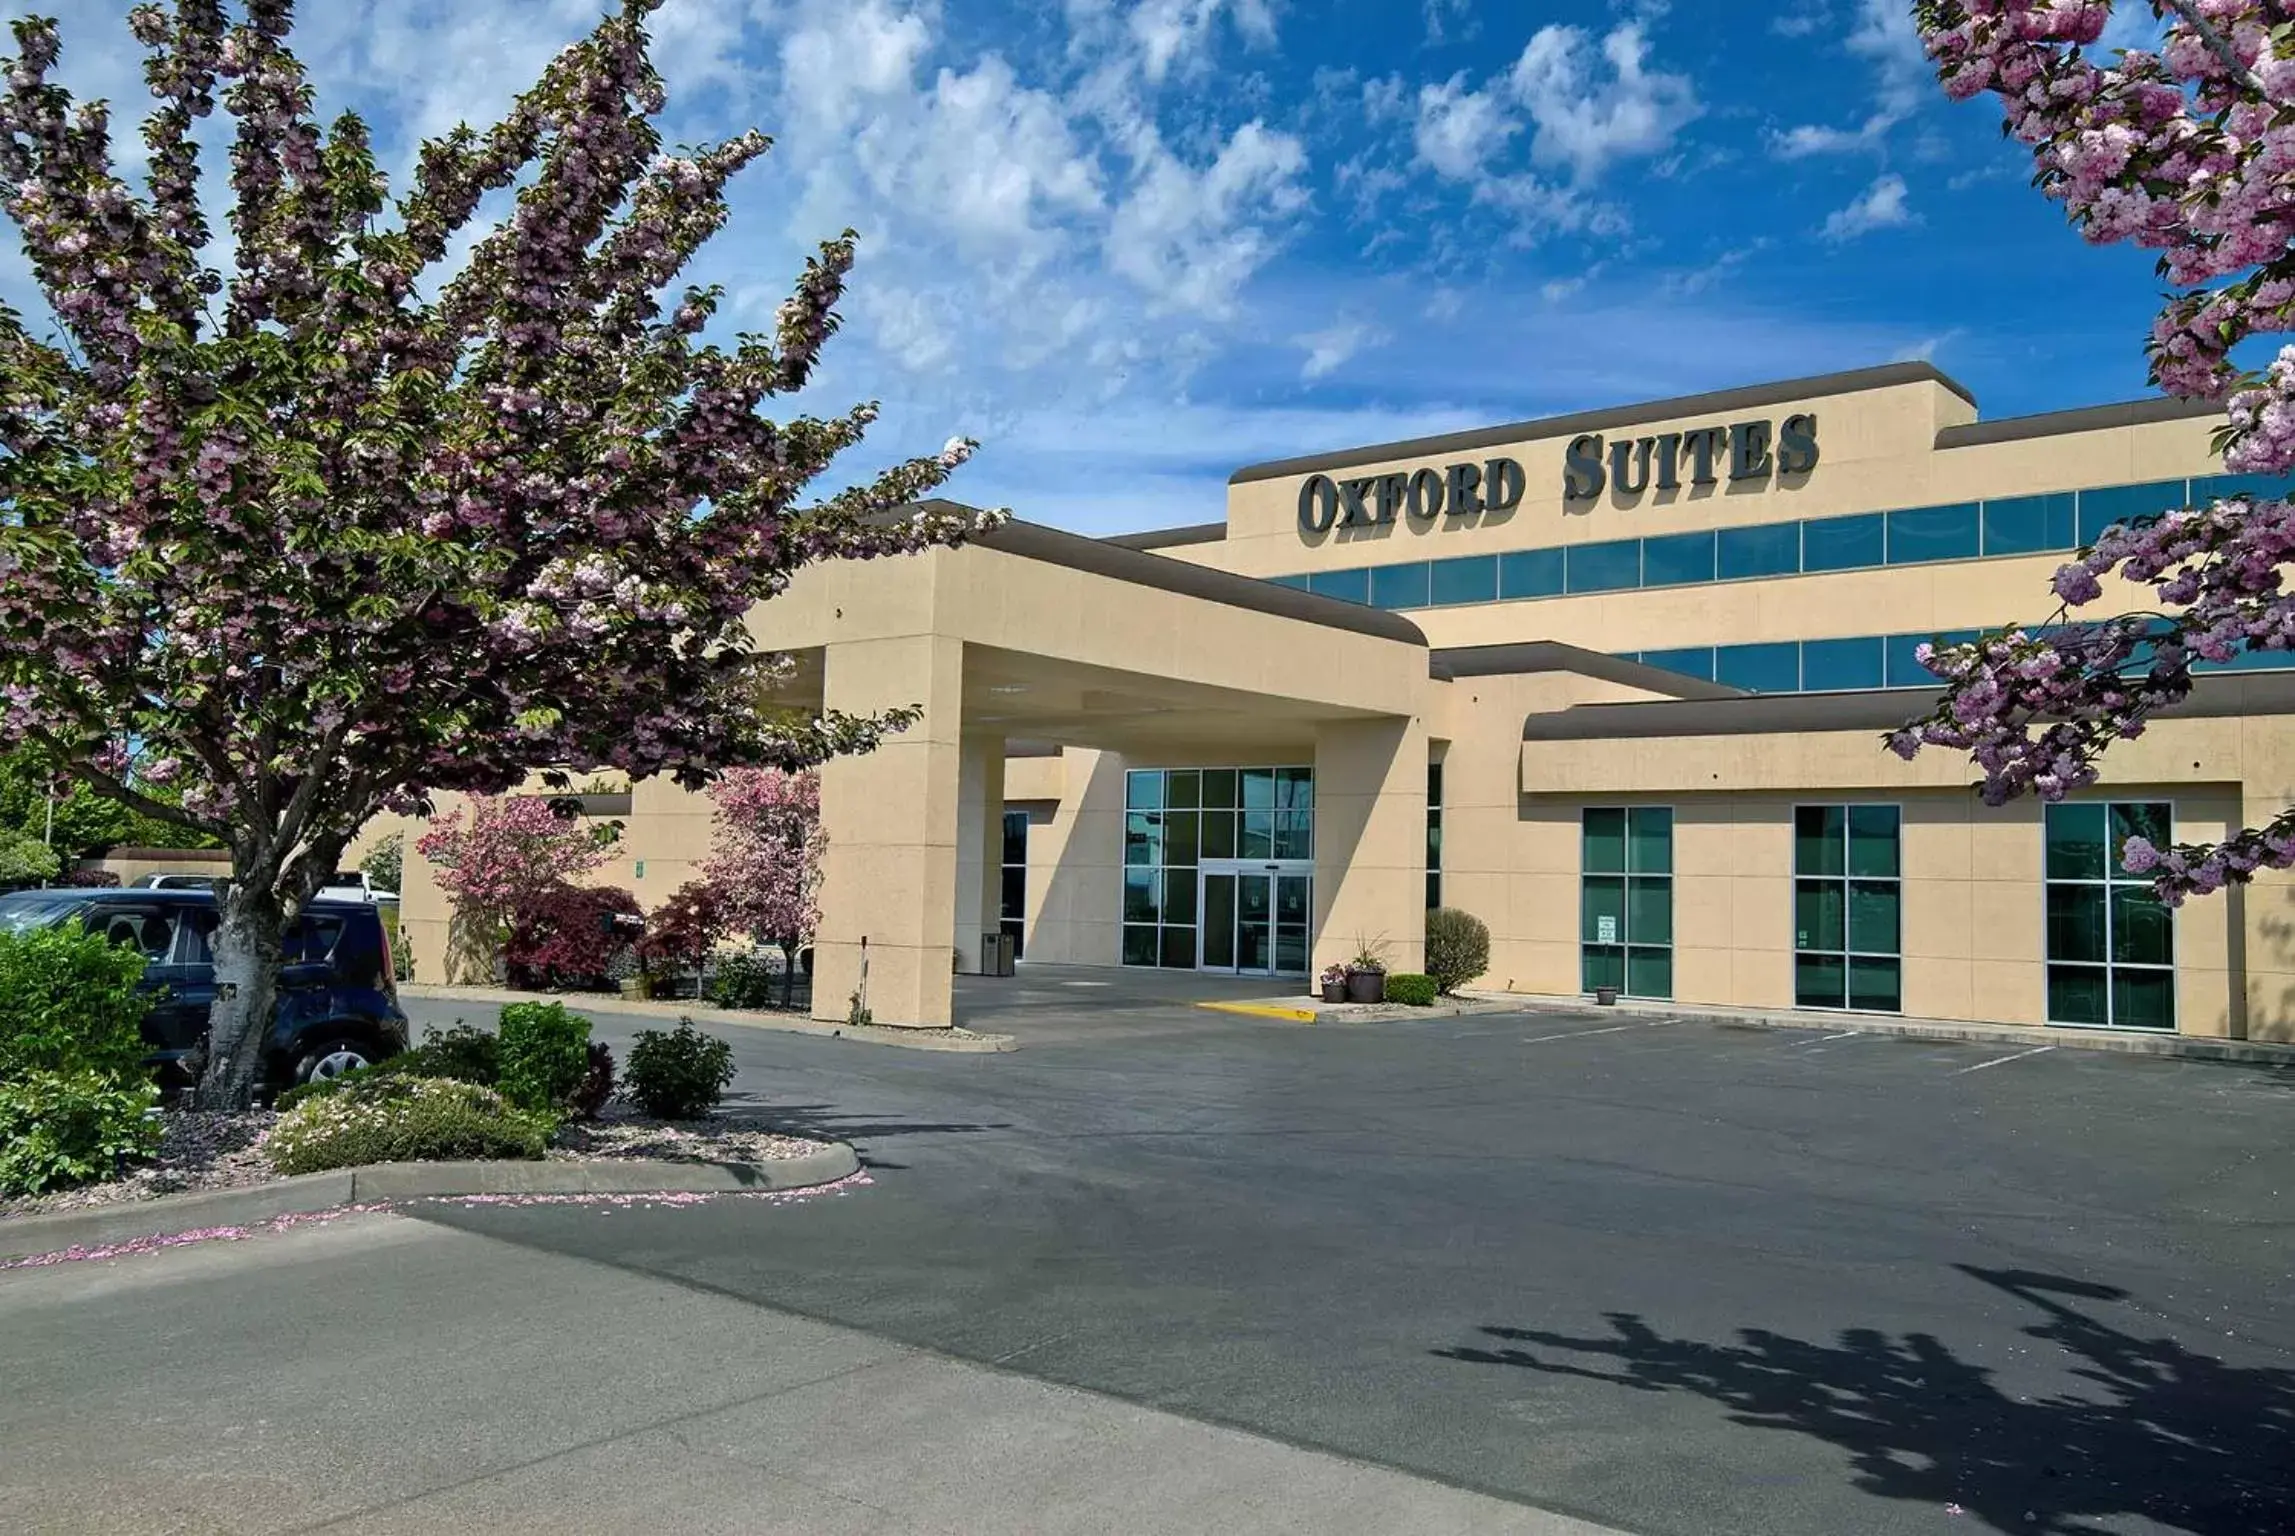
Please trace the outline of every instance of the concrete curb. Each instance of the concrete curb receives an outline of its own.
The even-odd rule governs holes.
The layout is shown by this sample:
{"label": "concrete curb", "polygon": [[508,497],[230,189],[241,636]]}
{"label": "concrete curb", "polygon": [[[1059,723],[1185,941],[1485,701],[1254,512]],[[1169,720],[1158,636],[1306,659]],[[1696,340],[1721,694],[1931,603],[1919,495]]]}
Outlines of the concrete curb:
{"label": "concrete curb", "polygon": [[1679,1007],[1622,1000],[1611,1007],[1598,1007],[1586,999],[1522,996],[1508,1011],[1591,1019],[1615,1015],[1703,1024],[1787,1030],[1851,1031],[1949,1043],[1982,1043],[2042,1046],[2227,1063],[2295,1067],[2295,1045],[2166,1034],[2156,1035],[2106,1030],[1909,1019],[1824,1011],[1769,1011]]}
{"label": "concrete curb", "polygon": [[1019,1045],[1012,1036],[925,1027],[853,1026],[828,1020],[700,1006],[691,1001],[631,999],[605,994],[519,992],[511,989],[403,983],[398,990],[406,997],[497,1005],[521,1002],[562,1002],[573,1010],[674,1020],[690,1017],[696,1024],[727,1025],[818,1037],[839,1038],[922,1051],[989,1054],[1015,1052]]}
{"label": "concrete curb", "polygon": [[1312,1024],[1341,1024],[1413,1021],[1513,1011],[1520,1011],[1521,1004],[1504,1000],[1458,996],[1441,998],[1427,1007],[1392,1003],[1368,1004],[1325,1004],[1318,999],[1300,998],[1237,1001],[1198,1001],[1194,1006],[1208,1010]]}
{"label": "concrete curb", "polygon": [[838,1142],[801,1156],[755,1163],[712,1163],[641,1159],[428,1162],[371,1165],[287,1178],[248,1188],[187,1193],[82,1210],[0,1219],[0,1261],[219,1227],[243,1227],[289,1215],[310,1214],[339,1206],[473,1195],[538,1194],[750,1193],[797,1190],[835,1182],[859,1171],[859,1159],[851,1145]]}

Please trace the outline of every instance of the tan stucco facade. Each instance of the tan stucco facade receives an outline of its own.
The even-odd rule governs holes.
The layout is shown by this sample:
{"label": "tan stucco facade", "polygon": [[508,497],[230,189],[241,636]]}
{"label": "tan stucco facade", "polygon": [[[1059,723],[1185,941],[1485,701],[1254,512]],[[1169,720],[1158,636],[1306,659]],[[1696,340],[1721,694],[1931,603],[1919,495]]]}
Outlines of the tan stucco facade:
{"label": "tan stucco facade", "polygon": [[[1933,752],[1908,765],[1880,749],[1881,729],[1925,708],[1918,688],[1825,689],[1813,658],[1786,691],[1729,681],[1730,649],[1844,641],[1853,657],[1905,637],[2049,616],[2048,582],[2077,526],[2073,500],[2046,503],[2047,548],[1870,565],[1646,585],[1441,603],[1443,588],[1387,611],[1293,587],[1335,573],[1513,556],[1910,509],[1938,508],[1947,537],[1983,503],[1984,539],[2008,543],[2009,498],[2085,493],[2218,476],[2207,416],[2154,403],[1987,424],[1959,386],[1919,364],[1884,369],[1256,467],[1234,477],[1223,522],[1101,542],[1016,524],[965,550],[814,568],[751,619],[758,642],[799,660],[787,702],[860,712],[918,705],[922,720],[874,753],[823,770],[828,859],[816,956],[816,1012],[842,1017],[866,967],[868,1007],[881,1023],[950,1022],[952,971],[971,968],[999,917],[1004,814],[1026,813],[1025,957],[1093,965],[1214,958],[1173,924],[1210,931],[1212,888],[1166,861],[1214,857],[1209,810],[1126,808],[1154,769],[1153,794],[1212,794],[1210,770],[1313,770],[1313,837],[1283,867],[1312,882],[1304,970],[1318,969],[1375,940],[1398,970],[1421,964],[1428,867],[1429,761],[1441,763],[1441,898],[1486,920],[1494,936],[1490,985],[1537,995],[1579,993],[1595,933],[1581,856],[1588,808],[1669,807],[1667,988],[1682,1003],[1792,1008],[1808,936],[1795,904],[1797,807],[1895,806],[1895,964],[1907,1016],[2050,1023],[2049,895],[2041,808],[1981,806],[1966,762]],[[2096,799],[2171,806],[2176,837],[2195,841],[2268,816],[2295,794],[2295,673],[2241,672],[2205,679],[2192,703],[2114,753]],[[2192,1034],[2295,1040],[2295,887],[2276,877],[2173,917],[2173,1027]],[[637,785],[614,879],[651,906],[688,877],[709,846],[707,802],[663,784]],[[1465,463],[1519,501],[1499,511],[1414,517],[1402,488]],[[409,856],[405,916],[420,967],[445,932],[435,885]],[[1649,476],[1642,492],[1569,495],[1573,459]],[[1754,423],[1705,441],[1711,483],[1695,483],[1694,433]],[[1814,465],[1785,451],[1788,430],[1817,445]],[[1796,561],[1814,562],[1821,530],[1795,535]]]}

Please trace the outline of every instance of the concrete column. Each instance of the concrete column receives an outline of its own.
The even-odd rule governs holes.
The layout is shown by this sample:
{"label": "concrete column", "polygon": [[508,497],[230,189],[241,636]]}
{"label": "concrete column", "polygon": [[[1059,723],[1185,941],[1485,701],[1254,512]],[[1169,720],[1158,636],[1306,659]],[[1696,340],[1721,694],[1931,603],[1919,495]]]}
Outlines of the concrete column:
{"label": "concrete column", "polygon": [[1315,926],[1311,963],[1315,970],[1351,958],[1365,941],[1381,947],[1390,972],[1423,969],[1424,949],[1427,735],[1421,719],[1391,718],[1364,722],[1333,722],[1318,727],[1315,763]]}
{"label": "concrete column", "polygon": [[831,709],[868,714],[903,705],[921,705],[924,718],[904,732],[889,736],[874,753],[833,760],[822,769],[822,813],[827,845],[815,955],[814,1016],[842,1020],[861,977],[862,938],[867,938],[867,1005],[879,1025],[941,1027],[951,1024],[951,937],[956,925],[963,656],[960,640],[927,635],[829,644],[825,654],[824,704]]}
{"label": "concrete column", "polygon": [[967,975],[981,972],[981,935],[997,930],[1000,921],[1005,744],[1003,737],[967,732],[960,739],[959,810],[954,947],[962,958],[959,970]]}

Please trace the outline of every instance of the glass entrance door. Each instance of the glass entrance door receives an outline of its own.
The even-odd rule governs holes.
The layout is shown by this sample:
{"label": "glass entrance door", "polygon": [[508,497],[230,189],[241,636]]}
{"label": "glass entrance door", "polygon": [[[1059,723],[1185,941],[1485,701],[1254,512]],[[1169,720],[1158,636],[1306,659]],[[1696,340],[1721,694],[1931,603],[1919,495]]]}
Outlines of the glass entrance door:
{"label": "glass entrance door", "polygon": [[1290,870],[1279,864],[1247,867],[1209,863],[1199,871],[1201,928],[1199,968],[1241,975],[1292,975],[1306,972],[1312,904],[1312,877],[1308,866]]}

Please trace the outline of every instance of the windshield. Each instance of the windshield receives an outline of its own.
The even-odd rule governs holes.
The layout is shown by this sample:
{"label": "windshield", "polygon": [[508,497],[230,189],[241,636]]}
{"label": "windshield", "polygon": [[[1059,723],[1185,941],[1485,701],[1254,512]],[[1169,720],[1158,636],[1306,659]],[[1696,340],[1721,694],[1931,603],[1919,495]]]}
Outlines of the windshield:
{"label": "windshield", "polygon": [[0,933],[19,935],[52,925],[85,901],[84,893],[72,891],[18,892],[0,897]]}

